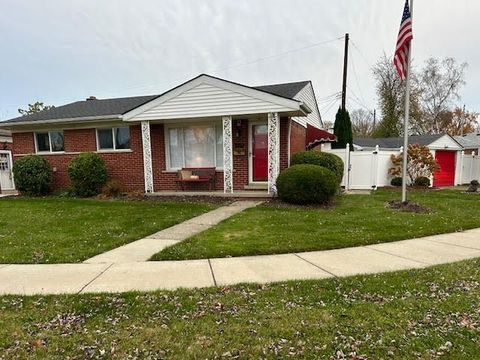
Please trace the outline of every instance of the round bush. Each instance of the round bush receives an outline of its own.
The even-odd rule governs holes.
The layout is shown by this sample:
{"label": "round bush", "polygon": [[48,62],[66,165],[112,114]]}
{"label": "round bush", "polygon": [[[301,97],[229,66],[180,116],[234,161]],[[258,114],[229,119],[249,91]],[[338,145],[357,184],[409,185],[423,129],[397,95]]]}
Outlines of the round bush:
{"label": "round bush", "polygon": [[394,177],[391,181],[391,185],[397,187],[402,186],[402,178],[400,177]]}
{"label": "round bush", "polygon": [[279,197],[286,202],[296,204],[326,204],[332,200],[338,189],[338,180],[333,172],[326,168],[315,165],[307,164],[301,164],[292,166],[283,171],[278,177],[276,185]]}
{"label": "round bush", "polygon": [[430,179],[427,177],[421,176],[417,178],[416,178],[414,182],[414,185],[420,187],[430,187]]}
{"label": "round bush", "polygon": [[291,165],[308,164],[316,165],[321,166],[328,169],[334,173],[337,178],[337,182],[340,184],[342,180],[344,171],[344,164],[341,158],[336,155],[330,153],[315,151],[307,151],[303,152],[299,152],[294,154],[291,159]]}
{"label": "round bush", "polygon": [[97,195],[105,184],[107,180],[107,170],[104,161],[98,154],[92,153],[82,153],[73,159],[68,166],[68,172],[75,194],[79,196],[85,197]]}
{"label": "round bush", "polygon": [[43,157],[36,155],[29,155],[16,160],[12,169],[17,189],[23,194],[31,196],[40,196],[48,194],[50,191],[50,187],[52,179],[52,170],[50,164]]}

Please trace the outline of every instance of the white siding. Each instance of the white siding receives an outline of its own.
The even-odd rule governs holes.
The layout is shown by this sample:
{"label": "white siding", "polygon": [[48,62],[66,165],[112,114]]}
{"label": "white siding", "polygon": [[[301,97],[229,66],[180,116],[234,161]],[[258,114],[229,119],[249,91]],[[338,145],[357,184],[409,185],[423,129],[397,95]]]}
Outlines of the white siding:
{"label": "white siding", "polygon": [[442,150],[442,149],[447,150],[462,150],[462,149],[459,145],[452,137],[448,135],[443,136],[427,146],[431,149],[435,149]]}
{"label": "white siding", "polygon": [[196,86],[187,90],[180,94],[141,113],[136,115],[132,120],[139,121],[159,119],[192,118],[228,115],[237,115],[288,111],[292,111],[293,109],[284,105],[271,102],[224,88],[205,83],[201,83]]}
{"label": "white siding", "polygon": [[292,119],[298,123],[306,127],[307,123],[314,126],[318,128],[322,128],[321,116],[320,115],[315,98],[313,88],[311,83],[307,84],[294,98],[297,100],[301,101],[305,104],[310,108],[312,112],[306,117],[293,117]]}

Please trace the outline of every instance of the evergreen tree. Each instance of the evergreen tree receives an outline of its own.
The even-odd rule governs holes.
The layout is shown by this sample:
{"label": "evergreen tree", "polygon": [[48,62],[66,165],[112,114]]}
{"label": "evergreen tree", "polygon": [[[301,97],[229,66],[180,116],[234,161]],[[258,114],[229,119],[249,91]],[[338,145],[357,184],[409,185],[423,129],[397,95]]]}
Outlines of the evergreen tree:
{"label": "evergreen tree", "polygon": [[337,142],[332,144],[333,148],[341,149],[345,148],[347,144],[350,144],[350,150],[353,151],[353,141],[352,126],[349,113],[346,109],[339,108],[335,118],[334,129],[334,133],[337,138]]}

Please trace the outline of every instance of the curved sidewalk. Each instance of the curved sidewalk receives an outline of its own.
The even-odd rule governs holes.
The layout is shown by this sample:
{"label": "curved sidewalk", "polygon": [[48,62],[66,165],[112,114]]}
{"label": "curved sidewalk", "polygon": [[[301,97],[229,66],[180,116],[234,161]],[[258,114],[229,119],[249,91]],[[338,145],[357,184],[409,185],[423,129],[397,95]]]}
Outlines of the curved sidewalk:
{"label": "curved sidewalk", "polygon": [[413,269],[463,260],[480,256],[480,229],[468,231],[366,246],[333,250],[275,255],[183,261],[98,263],[30,265],[0,265],[0,294],[15,294],[19,295],[67,293],[71,294],[103,292],[148,291],[163,289],[190,288],[231,285],[247,282],[261,283],[305,279],[318,279]]}

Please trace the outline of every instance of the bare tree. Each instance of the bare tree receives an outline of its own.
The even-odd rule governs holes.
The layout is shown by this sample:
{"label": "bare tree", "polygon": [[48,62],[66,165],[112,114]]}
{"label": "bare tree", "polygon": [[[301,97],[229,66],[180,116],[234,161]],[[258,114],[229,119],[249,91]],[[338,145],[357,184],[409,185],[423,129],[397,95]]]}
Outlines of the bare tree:
{"label": "bare tree", "polygon": [[371,137],[374,132],[374,127],[373,116],[372,112],[362,109],[356,109],[351,112],[352,129],[354,137]]}
{"label": "bare tree", "polygon": [[[378,99],[382,117],[374,132],[374,136],[379,137],[388,137],[399,136],[402,132],[402,121],[404,114],[405,88],[405,83],[401,81],[391,60],[384,54],[382,58],[373,66],[373,73],[376,84]],[[411,75],[411,97],[410,118],[417,118],[419,111],[418,100],[419,94],[417,76],[412,70]]]}
{"label": "bare tree", "polygon": [[[454,102],[460,99],[459,91],[465,83],[464,79],[467,63],[458,64],[454,58],[446,58],[442,60],[430,57],[419,71],[415,68],[411,68],[410,125],[409,131],[413,134],[440,133],[447,131],[446,125],[454,127],[455,115]],[[404,115],[405,83],[401,81],[391,61],[384,55],[373,68],[373,74],[376,81],[376,86],[382,118],[374,134],[380,137],[399,136],[402,132],[402,123]],[[449,131],[455,131],[451,127],[447,127]]]}
{"label": "bare tree", "polygon": [[460,88],[465,84],[465,71],[467,67],[467,63],[458,64],[454,58],[446,58],[442,60],[431,58],[425,62],[425,65],[420,74],[421,97],[420,95],[421,117],[415,123],[417,133],[440,133],[445,132],[443,125],[445,118],[445,114],[451,111],[455,101],[460,99],[459,92]]}

